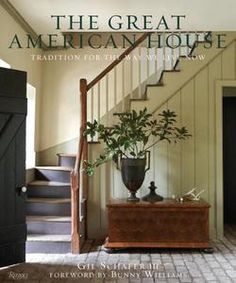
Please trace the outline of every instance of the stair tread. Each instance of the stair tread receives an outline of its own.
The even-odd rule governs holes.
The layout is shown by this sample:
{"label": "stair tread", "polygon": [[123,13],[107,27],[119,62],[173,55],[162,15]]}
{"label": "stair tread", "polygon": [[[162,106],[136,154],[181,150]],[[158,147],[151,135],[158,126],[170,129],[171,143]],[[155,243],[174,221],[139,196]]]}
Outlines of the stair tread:
{"label": "stair tread", "polygon": [[56,155],[63,157],[76,157],[76,154],[72,153],[59,153]]}
{"label": "stair tread", "polygon": [[71,217],[67,216],[26,216],[26,220],[29,221],[36,221],[53,222],[71,222]]}
{"label": "stair tread", "polygon": [[180,72],[180,70],[172,69],[170,70],[163,70],[163,72]]}
{"label": "stair tread", "polygon": [[71,242],[71,235],[57,235],[39,234],[28,234],[27,237],[27,241],[36,242],[36,241],[45,242]]}
{"label": "stair tread", "polygon": [[[156,82],[158,83],[148,84],[147,83],[147,87],[155,87],[164,86],[163,82]],[[148,100],[147,98],[146,100]]]}
{"label": "stair tread", "polygon": [[53,181],[37,180],[35,180],[31,182],[27,185],[40,186],[50,186],[48,187],[53,186],[70,186],[70,183],[59,182]]}
{"label": "stair tread", "polygon": [[35,169],[40,170],[48,170],[63,171],[72,171],[72,168],[71,167],[55,166],[39,166],[35,167]]}
{"label": "stair tread", "polygon": [[48,203],[55,204],[68,203],[72,200],[69,198],[48,198],[44,197],[46,198],[29,198],[28,197],[27,202],[36,203]]}

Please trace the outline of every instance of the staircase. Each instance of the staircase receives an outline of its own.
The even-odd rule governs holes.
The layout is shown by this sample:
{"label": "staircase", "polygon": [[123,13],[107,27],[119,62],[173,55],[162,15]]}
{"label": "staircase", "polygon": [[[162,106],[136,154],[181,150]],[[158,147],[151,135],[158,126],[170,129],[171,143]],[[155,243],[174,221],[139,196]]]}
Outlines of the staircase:
{"label": "staircase", "polygon": [[41,166],[35,168],[35,180],[28,184],[27,203],[26,209],[27,221],[27,234],[26,253],[67,253],[71,252],[71,192],[70,175],[75,163],[76,156],[72,154],[58,154],[58,166],[45,167]]}

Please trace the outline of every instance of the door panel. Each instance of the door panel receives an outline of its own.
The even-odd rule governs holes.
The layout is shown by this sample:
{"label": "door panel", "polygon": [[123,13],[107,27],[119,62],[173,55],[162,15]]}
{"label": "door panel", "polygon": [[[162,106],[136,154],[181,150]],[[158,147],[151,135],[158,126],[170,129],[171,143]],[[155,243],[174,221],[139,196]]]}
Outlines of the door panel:
{"label": "door panel", "polygon": [[26,72],[0,68],[0,266],[4,266],[25,261],[26,222],[25,219],[25,194],[21,192],[21,188],[25,183],[25,121],[27,109],[26,90]]}
{"label": "door panel", "polygon": [[[236,223],[236,177],[235,179],[236,171],[236,112],[236,97],[225,97],[223,100],[223,140],[224,174],[224,223]],[[236,95],[236,88],[235,93]]]}
{"label": "door panel", "polygon": [[9,117],[12,115],[8,114],[3,113],[5,114],[0,113],[0,136],[2,131],[3,131],[3,129],[7,123],[7,120],[11,118]]}

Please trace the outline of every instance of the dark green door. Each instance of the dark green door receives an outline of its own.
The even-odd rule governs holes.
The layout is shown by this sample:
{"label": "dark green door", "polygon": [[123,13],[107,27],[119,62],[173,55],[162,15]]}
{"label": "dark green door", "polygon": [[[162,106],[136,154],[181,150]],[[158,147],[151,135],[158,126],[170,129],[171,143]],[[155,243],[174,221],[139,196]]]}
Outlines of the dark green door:
{"label": "dark green door", "polygon": [[[223,143],[224,177],[224,222],[227,223],[236,224],[236,180],[235,176],[236,172],[236,145],[235,147],[236,141],[236,97],[224,97],[223,102]],[[236,94],[236,87],[234,90],[234,94]]]}
{"label": "dark green door", "polygon": [[26,222],[25,217],[25,135],[25,122],[27,110],[26,87],[26,73],[10,69],[0,68],[0,266],[4,266],[25,261]]}

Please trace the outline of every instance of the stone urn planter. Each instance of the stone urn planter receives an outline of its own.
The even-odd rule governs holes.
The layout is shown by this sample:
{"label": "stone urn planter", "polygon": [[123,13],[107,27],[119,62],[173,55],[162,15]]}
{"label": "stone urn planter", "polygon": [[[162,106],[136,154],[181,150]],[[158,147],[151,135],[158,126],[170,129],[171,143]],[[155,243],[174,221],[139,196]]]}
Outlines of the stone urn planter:
{"label": "stone urn planter", "polygon": [[135,195],[138,190],[142,185],[145,178],[146,170],[147,172],[150,168],[150,152],[148,152],[147,155],[149,157],[145,158],[136,159],[134,158],[121,158],[120,163],[120,168],[121,172],[122,180],[124,184],[129,191],[130,195],[127,199],[127,201],[134,202],[141,200]]}

